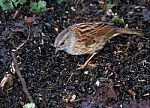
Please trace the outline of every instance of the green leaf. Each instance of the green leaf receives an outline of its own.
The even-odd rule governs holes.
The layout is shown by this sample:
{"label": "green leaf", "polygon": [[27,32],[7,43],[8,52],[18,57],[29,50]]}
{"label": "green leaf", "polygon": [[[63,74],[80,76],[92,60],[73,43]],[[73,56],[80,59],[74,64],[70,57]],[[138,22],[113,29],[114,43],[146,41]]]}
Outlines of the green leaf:
{"label": "green leaf", "polygon": [[35,108],[35,104],[33,103],[28,103],[24,105],[23,108]]}
{"label": "green leaf", "polygon": [[113,16],[112,21],[115,25],[117,23],[117,19],[118,18],[114,17]]}
{"label": "green leaf", "polygon": [[66,2],[66,0],[56,0],[56,1],[59,5],[63,3],[64,2]]}
{"label": "green leaf", "polygon": [[124,25],[125,23],[123,18],[120,18],[119,20],[119,24]]}
{"label": "green leaf", "polygon": [[42,12],[46,10],[46,2],[41,0],[37,2],[32,2],[30,6],[30,11],[35,12]]}
{"label": "green leaf", "polygon": [[0,5],[2,8],[3,4],[3,0],[0,0]]}
{"label": "green leaf", "polygon": [[39,1],[38,2],[38,9],[41,13],[42,12],[46,10],[46,2],[41,0]]}
{"label": "green leaf", "polygon": [[[14,8],[14,6],[17,7],[19,3],[20,4],[22,5],[27,1],[25,0],[0,0],[0,6],[1,6],[3,10],[10,10]],[[13,4],[14,4],[14,5],[13,6]]]}
{"label": "green leaf", "polygon": [[18,4],[24,5],[22,4],[26,3],[26,0],[12,0],[15,6],[16,6],[17,8]]}
{"label": "green leaf", "polygon": [[11,3],[13,2],[5,2],[7,3],[3,3],[1,7],[2,7],[3,10],[10,10],[14,8],[13,4]]}
{"label": "green leaf", "polygon": [[12,0],[12,1],[14,4],[16,8],[18,4],[17,0]]}
{"label": "green leaf", "polygon": [[125,23],[123,18],[113,17],[112,20],[113,24],[116,25],[124,25]]}
{"label": "green leaf", "polygon": [[36,2],[32,2],[30,5],[30,11],[34,11],[33,12],[38,10],[38,6]]}
{"label": "green leaf", "polygon": [[25,0],[17,0],[18,3],[22,5],[28,1]]}

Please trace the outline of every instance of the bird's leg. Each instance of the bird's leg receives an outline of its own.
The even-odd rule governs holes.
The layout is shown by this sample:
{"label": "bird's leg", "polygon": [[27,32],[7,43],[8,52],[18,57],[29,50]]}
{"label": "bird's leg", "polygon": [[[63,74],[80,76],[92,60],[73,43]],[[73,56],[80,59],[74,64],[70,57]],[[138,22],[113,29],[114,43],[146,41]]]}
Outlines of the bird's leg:
{"label": "bird's leg", "polygon": [[92,54],[88,60],[86,60],[86,62],[82,65],[78,65],[81,66],[77,69],[83,69],[88,65],[90,61],[97,53],[96,52]]}

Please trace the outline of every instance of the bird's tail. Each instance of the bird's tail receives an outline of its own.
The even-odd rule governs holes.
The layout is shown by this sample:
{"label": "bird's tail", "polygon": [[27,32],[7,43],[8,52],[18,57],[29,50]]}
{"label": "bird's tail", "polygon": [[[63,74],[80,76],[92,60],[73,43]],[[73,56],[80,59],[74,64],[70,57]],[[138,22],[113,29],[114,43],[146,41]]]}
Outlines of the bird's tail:
{"label": "bird's tail", "polygon": [[121,34],[130,34],[142,36],[145,35],[141,32],[143,31],[137,31],[127,28],[117,28],[117,32]]}

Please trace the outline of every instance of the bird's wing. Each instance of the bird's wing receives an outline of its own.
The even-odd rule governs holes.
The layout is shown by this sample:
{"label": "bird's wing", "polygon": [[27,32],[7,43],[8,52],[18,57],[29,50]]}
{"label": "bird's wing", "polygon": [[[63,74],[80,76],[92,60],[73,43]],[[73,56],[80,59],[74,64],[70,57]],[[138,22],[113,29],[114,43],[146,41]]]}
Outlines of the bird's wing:
{"label": "bird's wing", "polygon": [[77,41],[78,42],[82,43],[86,45],[89,45],[93,43],[104,36],[111,28],[113,28],[112,26],[106,23],[100,23],[102,22],[98,23],[95,22],[91,23],[84,23],[74,24],[71,28],[73,32],[76,37]]}

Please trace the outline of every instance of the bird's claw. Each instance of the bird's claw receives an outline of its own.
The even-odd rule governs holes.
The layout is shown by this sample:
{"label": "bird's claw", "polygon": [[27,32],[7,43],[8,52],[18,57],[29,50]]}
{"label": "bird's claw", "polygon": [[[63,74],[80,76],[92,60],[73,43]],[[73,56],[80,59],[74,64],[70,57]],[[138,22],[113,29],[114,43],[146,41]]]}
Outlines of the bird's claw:
{"label": "bird's claw", "polygon": [[88,66],[94,68],[95,68],[97,64],[87,63],[89,64],[82,64],[84,65],[80,64],[78,66],[80,67],[76,69],[81,70]]}

